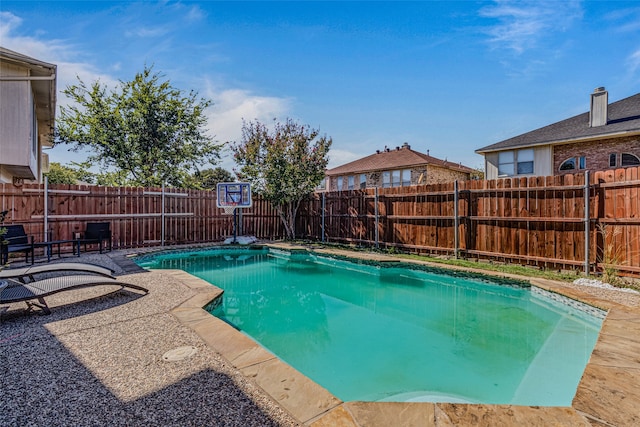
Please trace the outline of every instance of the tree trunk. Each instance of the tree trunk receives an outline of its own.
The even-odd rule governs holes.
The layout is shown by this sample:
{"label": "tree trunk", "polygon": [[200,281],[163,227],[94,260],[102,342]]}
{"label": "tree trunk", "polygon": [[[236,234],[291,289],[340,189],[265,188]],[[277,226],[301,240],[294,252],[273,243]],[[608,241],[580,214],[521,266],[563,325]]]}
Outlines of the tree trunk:
{"label": "tree trunk", "polygon": [[283,224],[288,239],[294,240],[296,236],[295,231],[295,225],[298,207],[299,207],[300,201],[298,201],[286,203],[286,204],[275,206],[275,208]]}

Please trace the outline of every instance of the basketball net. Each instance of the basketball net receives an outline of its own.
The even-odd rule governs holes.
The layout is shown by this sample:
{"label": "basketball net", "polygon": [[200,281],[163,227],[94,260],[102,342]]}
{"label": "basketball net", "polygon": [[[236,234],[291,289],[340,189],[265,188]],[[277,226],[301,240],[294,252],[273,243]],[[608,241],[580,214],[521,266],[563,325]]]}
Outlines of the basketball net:
{"label": "basketball net", "polygon": [[236,208],[236,206],[224,206],[223,208],[225,215],[233,215]]}

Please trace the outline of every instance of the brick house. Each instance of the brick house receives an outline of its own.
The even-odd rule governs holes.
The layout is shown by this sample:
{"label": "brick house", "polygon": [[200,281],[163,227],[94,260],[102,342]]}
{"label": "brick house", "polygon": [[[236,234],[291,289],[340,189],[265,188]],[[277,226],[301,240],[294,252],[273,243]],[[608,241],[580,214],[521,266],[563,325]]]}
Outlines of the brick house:
{"label": "brick house", "polygon": [[48,171],[48,155],[42,152],[43,147],[52,146],[51,137],[54,125],[56,102],[56,66],[4,48],[0,48],[0,183],[12,182],[18,186],[23,180],[41,181],[43,172]]}
{"label": "brick house", "polygon": [[490,179],[511,176],[540,176],[559,175],[587,170],[603,170],[640,165],[640,93],[610,104],[608,102],[608,92],[603,88],[597,88],[591,95],[590,111],[509,139],[475,150],[485,157],[485,178]]}
{"label": "brick house", "polygon": [[407,142],[399,148],[379,150],[374,154],[326,171],[326,177],[319,189],[331,191],[360,189],[378,187],[382,188],[451,182],[457,180],[468,180],[474,170],[461,164],[443,160],[412,150]]}

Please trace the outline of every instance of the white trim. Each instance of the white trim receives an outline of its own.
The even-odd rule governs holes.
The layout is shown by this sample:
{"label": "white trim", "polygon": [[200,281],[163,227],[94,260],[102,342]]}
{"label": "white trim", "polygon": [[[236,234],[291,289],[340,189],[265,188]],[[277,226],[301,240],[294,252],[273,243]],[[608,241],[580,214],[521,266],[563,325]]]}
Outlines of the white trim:
{"label": "white trim", "polygon": [[[92,193],[88,190],[63,190],[49,189],[48,194],[56,193],[61,194],[70,194],[87,195]],[[44,193],[44,189],[32,189],[28,188],[23,190],[24,193]]]}
{"label": "white trim", "polygon": [[[140,214],[95,214],[73,215],[48,215],[48,219],[94,219],[125,218],[135,218],[156,217],[160,217],[164,214],[160,213],[144,213]],[[169,217],[173,217],[194,216],[194,213],[165,213],[164,216]],[[44,218],[44,215],[32,215],[31,218],[34,219],[40,219]]]}

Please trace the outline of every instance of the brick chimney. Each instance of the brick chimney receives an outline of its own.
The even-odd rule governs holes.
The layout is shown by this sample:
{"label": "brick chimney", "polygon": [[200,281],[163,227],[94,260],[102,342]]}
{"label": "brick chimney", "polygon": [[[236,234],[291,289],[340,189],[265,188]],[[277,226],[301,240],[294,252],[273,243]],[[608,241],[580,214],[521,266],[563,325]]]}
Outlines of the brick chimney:
{"label": "brick chimney", "polygon": [[590,127],[596,127],[606,125],[608,121],[608,93],[604,87],[597,87],[591,95],[589,123]]}

